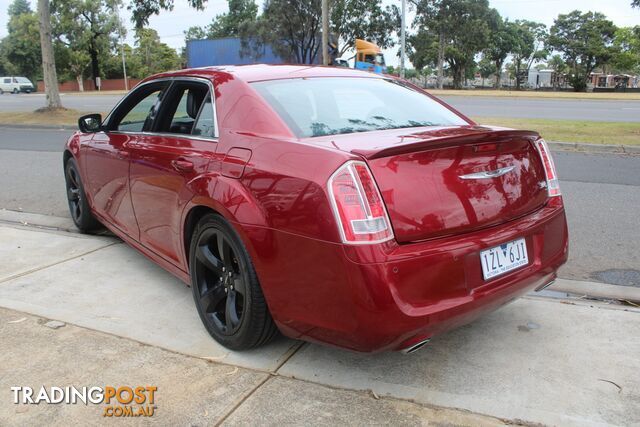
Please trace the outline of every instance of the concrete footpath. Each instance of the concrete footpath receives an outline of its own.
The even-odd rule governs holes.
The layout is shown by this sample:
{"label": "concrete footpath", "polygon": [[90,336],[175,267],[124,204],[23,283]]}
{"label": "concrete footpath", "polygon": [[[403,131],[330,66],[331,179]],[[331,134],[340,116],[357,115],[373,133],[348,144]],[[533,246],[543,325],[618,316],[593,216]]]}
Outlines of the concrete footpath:
{"label": "concrete footpath", "polygon": [[[150,384],[158,387],[157,413],[149,421],[165,424],[346,424],[353,425],[388,424],[498,425],[506,423],[538,423],[552,425],[640,425],[640,308],[579,298],[558,298],[559,293],[529,295],[469,325],[435,338],[425,349],[408,356],[396,353],[360,354],[280,338],[266,347],[242,353],[228,351],[215,343],[201,326],[188,287],[117,239],[107,236],[85,236],[68,230],[64,219],[3,211],[0,220],[0,425],[98,423],[105,422],[100,405],[13,405],[10,386],[88,386],[108,384]],[[561,286],[587,290],[598,284],[559,282]],[[55,330],[45,325],[51,318],[67,324]]]}

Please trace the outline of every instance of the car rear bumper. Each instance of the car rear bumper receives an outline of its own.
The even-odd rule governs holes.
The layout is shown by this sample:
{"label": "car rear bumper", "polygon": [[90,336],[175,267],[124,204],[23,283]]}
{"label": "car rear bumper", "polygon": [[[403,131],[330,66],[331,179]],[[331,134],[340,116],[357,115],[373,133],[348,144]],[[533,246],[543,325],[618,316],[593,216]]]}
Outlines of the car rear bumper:
{"label": "car rear bumper", "polygon": [[[263,271],[265,264],[258,248],[256,266],[274,319],[285,335],[365,352],[404,349],[434,335],[469,322],[485,313],[493,310],[534,289],[543,287],[555,279],[557,270],[568,258],[568,235],[564,210],[560,201],[557,206],[547,206],[530,215],[499,226],[462,235],[402,245],[392,242],[369,246],[347,246],[315,241],[297,236],[274,236],[278,257],[271,252],[271,269],[282,254],[296,273],[296,277],[285,271],[276,280],[272,277],[275,272]],[[482,280],[479,251],[522,237],[526,238],[529,261],[527,266],[487,281]]]}

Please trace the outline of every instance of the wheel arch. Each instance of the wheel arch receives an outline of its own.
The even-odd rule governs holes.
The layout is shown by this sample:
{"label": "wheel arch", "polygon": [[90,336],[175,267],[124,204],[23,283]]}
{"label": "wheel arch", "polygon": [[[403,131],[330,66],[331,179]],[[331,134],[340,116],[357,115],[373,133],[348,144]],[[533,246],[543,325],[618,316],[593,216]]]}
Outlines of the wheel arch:
{"label": "wheel arch", "polygon": [[242,224],[248,224],[260,226],[268,226],[268,220],[264,211],[248,189],[243,186],[241,180],[225,177],[221,175],[215,176],[202,176],[202,177],[191,182],[190,187],[194,194],[192,198],[186,205],[183,211],[182,232],[182,241],[184,252],[185,268],[189,268],[189,249],[194,228],[198,221],[207,213],[212,213],[220,215],[231,224],[252,256],[253,254],[253,246],[250,240],[242,228]]}
{"label": "wheel arch", "polygon": [[69,159],[73,158],[73,155],[69,149],[65,149],[63,153],[63,167],[66,167],[66,165]]}

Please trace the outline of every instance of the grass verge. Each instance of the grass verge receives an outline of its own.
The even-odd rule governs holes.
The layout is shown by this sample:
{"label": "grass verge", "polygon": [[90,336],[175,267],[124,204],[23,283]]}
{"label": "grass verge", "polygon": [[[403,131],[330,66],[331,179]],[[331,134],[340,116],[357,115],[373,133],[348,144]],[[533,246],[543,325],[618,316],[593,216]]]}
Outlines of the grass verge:
{"label": "grass verge", "polygon": [[475,122],[482,124],[501,126],[512,128],[538,131],[547,141],[570,142],[576,142],[613,145],[640,145],[640,123],[624,122],[604,122],[569,120],[533,119],[529,119],[494,117],[474,117]]}
{"label": "grass verge", "polygon": [[61,110],[49,111],[12,112],[0,112],[0,125],[25,125],[48,126],[59,126],[63,125],[70,126],[77,126],[78,118],[86,113],[71,109],[59,109]]}
{"label": "grass verge", "polygon": [[575,99],[596,100],[640,100],[640,93],[606,92],[585,93],[579,92],[553,92],[531,91],[488,90],[459,90],[447,89],[443,90],[427,89],[430,94],[437,96],[476,96],[499,97],[545,98]]}

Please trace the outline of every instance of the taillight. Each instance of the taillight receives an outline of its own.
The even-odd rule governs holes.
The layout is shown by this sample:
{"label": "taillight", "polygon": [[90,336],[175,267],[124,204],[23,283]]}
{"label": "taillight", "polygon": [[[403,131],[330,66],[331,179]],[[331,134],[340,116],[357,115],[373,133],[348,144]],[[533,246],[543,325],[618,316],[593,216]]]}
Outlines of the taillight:
{"label": "taillight", "polygon": [[349,161],[342,166],[329,178],[328,186],[331,202],[343,243],[354,244],[380,243],[393,238],[393,233],[387,212],[376,184],[367,165],[360,161]]}
{"label": "taillight", "polygon": [[549,197],[560,196],[561,194],[559,183],[554,163],[549,149],[546,143],[543,139],[538,139],[535,143],[543,164],[547,183],[547,188]]}

